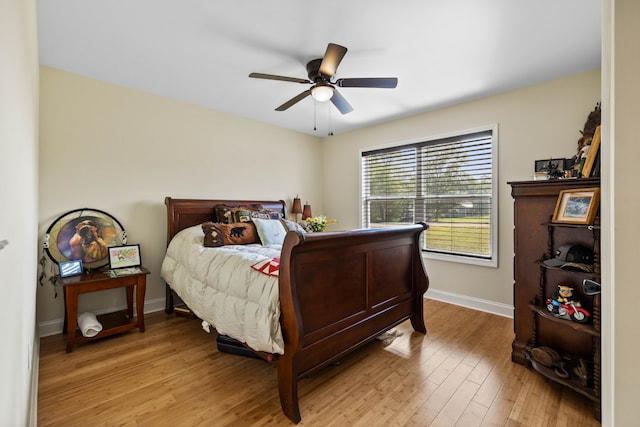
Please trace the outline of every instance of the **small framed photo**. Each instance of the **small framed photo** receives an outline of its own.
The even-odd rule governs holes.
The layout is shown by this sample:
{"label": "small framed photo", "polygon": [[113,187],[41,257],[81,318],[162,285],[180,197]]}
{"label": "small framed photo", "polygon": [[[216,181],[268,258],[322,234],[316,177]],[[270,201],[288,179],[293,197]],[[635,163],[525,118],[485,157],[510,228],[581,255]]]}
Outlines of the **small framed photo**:
{"label": "small framed photo", "polygon": [[141,266],[140,245],[136,244],[134,245],[118,246],[108,247],[109,257],[109,265],[111,270],[116,269]]}
{"label": "small framed photo", "polygon": [[544,171],[549,172],[551,168],[561,171],[565,170],[567,165],[565,164],[567,163],[565,158],[559,158],[555,159],[536,160],[534,166],[534,172],[542,172]]}
{"label": "small framed photo", "polygon": [[84,272],[82,260],[70,260],[72,261],[62,262],[58,263],[60,277],[66,277],[78,275]]}
{"label": "small framed photo", "polygon": [[560,192],[556,205],[553,217],[552,222],[556,223],[579,224],[589,225],[593,223],[598,212],[599,204],[600,188],[583,188],[585,189],[565,190]]}

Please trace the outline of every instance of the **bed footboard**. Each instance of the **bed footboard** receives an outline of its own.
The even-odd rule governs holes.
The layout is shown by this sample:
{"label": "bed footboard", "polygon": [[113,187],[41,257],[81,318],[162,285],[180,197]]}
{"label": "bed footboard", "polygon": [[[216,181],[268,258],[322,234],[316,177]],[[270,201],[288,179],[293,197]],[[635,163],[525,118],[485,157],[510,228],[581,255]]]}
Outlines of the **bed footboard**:
{"label": "bed footboard", "polygon": [[[373,339],[381,333],[408,319],[416,331],[426,333],[423,315],[423,296],[428,287],[428,280],[421,257],[420,236],[428,227],[422,223],[403,227],[306,234],[287,233],[281,254],[279,280],[279,292],[281,311],[281,323],[285,345],[284,353],[277,360],[269,359],[277,365],[280,400],[285,415],[295,422],[300,422],[297,387],[300,378],[338,359],[350,351]],[[174,199],[167,196],[167,245],[175,234],[184,229],[215,218],[215,207],[220,204],[235,206],[258,204],[286,215],[286,207],[284,201],[254,201],[199,199]],[[165,310],[169,313],[173,310],[173,293],[167,285]]]}
{"label": "bed footboard", "polygon": [[354,349],[370,341],[380,334],[408,319],[416,331],[426,333],[423,312],[423,297],[428,288],[428,280],[420,250],[420,235],[429,227],[424,223],[404,227],[307,234],[288,233],[283,246],[280,263],[279,287],[281,310],[281,321],[285,344],[284,354],[278,361],[278,382],[281,404],[285,415],[296,423],[301,420],[297,392],[297,383],[300,378],[338,359]]}

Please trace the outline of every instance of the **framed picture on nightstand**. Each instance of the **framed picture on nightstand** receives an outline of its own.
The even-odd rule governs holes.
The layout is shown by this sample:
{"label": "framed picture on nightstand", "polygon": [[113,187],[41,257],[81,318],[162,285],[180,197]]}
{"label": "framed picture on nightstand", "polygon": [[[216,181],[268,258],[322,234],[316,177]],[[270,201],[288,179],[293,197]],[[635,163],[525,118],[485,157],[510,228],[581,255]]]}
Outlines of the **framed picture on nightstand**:
{"label": "framed picture on nightstand", "polygon": [[133,267],[137,267],[141,266],[140,244],[133,245],[108,247],[109,255],[109,265],[111,270]]}
{"label": "framed picture on nightstand", "polygon": [[67,277],[81,274],[84,272],[82,260],[74,260],[66,262],[61,262],[58,264],[60,277]]}

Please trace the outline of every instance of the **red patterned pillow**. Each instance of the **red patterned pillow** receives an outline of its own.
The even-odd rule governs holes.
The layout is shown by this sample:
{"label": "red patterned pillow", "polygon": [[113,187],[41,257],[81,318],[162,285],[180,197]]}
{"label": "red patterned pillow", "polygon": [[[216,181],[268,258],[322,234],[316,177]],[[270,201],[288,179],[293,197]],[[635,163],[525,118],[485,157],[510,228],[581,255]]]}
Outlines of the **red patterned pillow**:
{"label": "red patterned pillow", "polygon": [[274,259],[269,259],[261,261],[251,266],[255,270],[266,275],[270,276],[279,277],[279,272],[280,258],[272,258]]}

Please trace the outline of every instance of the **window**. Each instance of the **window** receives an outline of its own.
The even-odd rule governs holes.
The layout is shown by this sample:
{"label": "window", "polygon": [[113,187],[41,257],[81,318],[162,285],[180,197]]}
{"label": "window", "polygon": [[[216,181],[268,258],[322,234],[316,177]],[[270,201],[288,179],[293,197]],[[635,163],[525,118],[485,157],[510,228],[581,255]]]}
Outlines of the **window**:
{"label": "window", "polygon": [[496,127],[463,134],[362,152],[362,223],[365,228],[388,227],[425,221],[430,226],[424,237],[424,250],[429,257],[496,266],[496,198],[495,194],[496,178]]}

